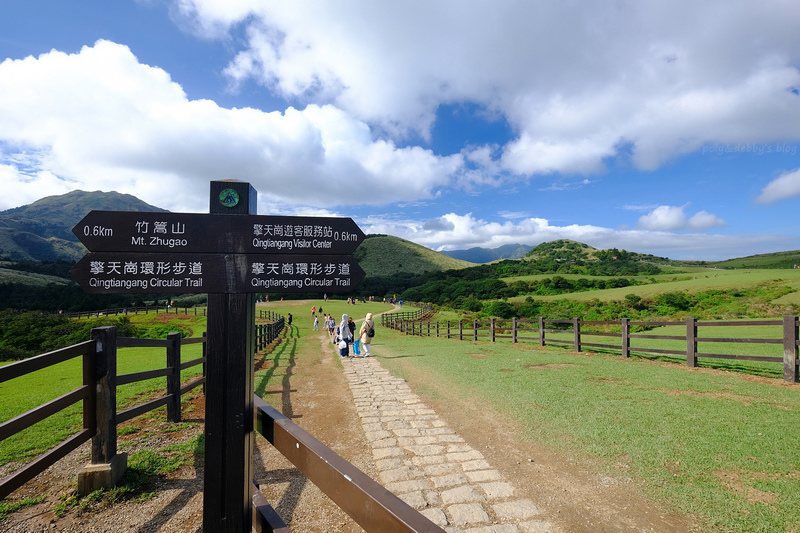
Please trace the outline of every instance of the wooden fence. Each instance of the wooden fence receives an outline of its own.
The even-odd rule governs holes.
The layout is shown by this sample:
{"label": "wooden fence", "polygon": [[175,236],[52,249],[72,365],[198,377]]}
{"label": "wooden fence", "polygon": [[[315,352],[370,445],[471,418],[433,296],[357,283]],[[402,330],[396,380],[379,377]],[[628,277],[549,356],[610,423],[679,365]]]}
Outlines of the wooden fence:
{"label": "wooden fence", "polygon": [[[776,320],[718,321],[700,321],[694,318],[688,318],[684,321],[634,321],[624,318],[619,321],[590,321],[573,318],[569,320],[547,319],[543,317],[536,319],[506,319],[490,318],[481,320],[433,322],[423,319],[423,310],[418,310],[416,317],[405,313],[393,313],[381,315],[381,324],[409,335],[431,336],[473,341],[484,340],[491,342],[506,339],[513,343],[528,341],[537,343],[541,346],[552,344],[569,347],[578,352],[587,347],[620,352],[623,357],[628,358],[632,352],[686,356],[687,366],[696,367],[700,358],[709,358],[783,363],[783,380],[798,383],[798,317],[789,315]],[[782,334],[780,338],[704,337],[699,335],[700,328],[744,326],[761,327],[781,327]],[[717,353],[698,350],[699,345],[706,346],[715,343],[754,344],[773,344],[782,346],[782,354],[774,356]],[[633,346],[639,340],[678,341],[685,343],[686,349],[655,348],[646,346]],[[662,326],[685,326],[685,335],[658,335],[637,332]]]}
{"label": "wooden fence", "polygon": [[[203,357],[182,363],[180,359],[181,345],[205,342],[205,337],[182,340],[179,333],[169,333],[166,340],[123,338],[117,338],[115,327],[101,327],[92,329],[91,340],[0,367],[0,383],[81,356],[83,360],[83,385],[47,403],[0,424],[0,441],[5,439],[80,401],[83,401],[83,429],[0,481],[0,500],[85,442],[92,440],[92,465],[116,465],[108,468],[124,471],[124,456],[117,454],[117,425],[161,406],[167,406],[167,420],[178,423],[181,418],[180,406],[181,396],[190,390],[205,383],[205,371],[202,377],[181,387],[180,374],[182,370],[202,364],[205,370],[205,343]],[[166,347],[166,367],[137,373],[117,375],[117,347]],[[116,409],[116,387],[158,377],[166,377],[166,395],[118,413]],[[79,476],[79,492],[85,494],[100,487],[93,486],[97,476]]]}
{"label": "wooden fence", "polygon": [[[107,308],[102,310],[70,312],[66,314],[70,318],[86,318],[103,316],[126,315],[132,314],[136,315],[140,314],[148,314],[152,312],[156,314],[162,313],[171,314],[179,314],[181,308],[177,306],[145,306],[143,307],[133,307]],[[206,316],[206,307],[183,307],[183,313],[189,315],[202,316]]]}
{"label": "wooden fence", "polygon": [[[92,465],[110,465],[123,459],[120,471],[124,471],[124,454],[116,454],[116,428],[118,424],[163,405],[167,405],[167,419],[173,422],[180,421],[180,395],[205,382],[205,338],[181,339],[179,333],[170,333],[166,341],[145,339],[117,338],[114,326],[92,329],[92,339],[80,344],[0,367],[0,383],[78,356],[83,356],[83,385],[59,398],[10,420],[0,424],[0,441],[79,401],[83,400],[83,429],[0,482],[0,500],[88,440],[92,439]],[[256,430],[350,516],[368,532],[443,533],[442,529],[331,450],[288,418],[255,396]],[[133,374],[116,375],[116,347],[167,347],[167,367]],[[167,395],[118,413],[116,409],[116,386],[157,377],[167,377]],[[291,531],[255,486],[253,491],[252,528],[259,533],[268,532],[287,533]],[[273,323],[256,325],[257,345],[271,343],[284,328],[285,322],[282,316],[262,311],[258,318],[273,319]],[[180,345],[203,342],[203,357],[180,364]],[[179,381],[180,371],[199,364],[204,364],[203,377],[181,387]],[[79,493],[86,494],[98,488],[79,478]]]}
{"label": "wooden fence", "polygon": [[[423,515],[373,480],[257,396],[255,395],[256,431],[266,439],[313,483],[367,532],[423,533],[444,533],[444,531]],[[253,502],[253,527],[258,533],[291,531],[255,487]]]}

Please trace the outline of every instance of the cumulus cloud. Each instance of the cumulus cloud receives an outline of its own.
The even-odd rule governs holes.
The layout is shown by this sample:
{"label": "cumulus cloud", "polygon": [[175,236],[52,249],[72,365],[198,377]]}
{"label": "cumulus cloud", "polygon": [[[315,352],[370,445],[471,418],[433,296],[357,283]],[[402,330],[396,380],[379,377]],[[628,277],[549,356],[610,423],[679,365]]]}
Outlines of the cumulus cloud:
{"label": "cumulus cloud", "polygon": [[784,199],[800,196],[800,168],[795,170],[781,174],[778,178],[774,179],[765,186],[761,193],[756,199],[756,203],[769,204]]}
{"label": "cumulus cloud", "polygon": [[800,34],[795,25],[800,16],[800,4],[775,0],[759,3],[704,2],[560,3],[479,1],[456,5],[433,2],[391,3],[362,0],[349,3],[347,10],[325,1],[263,3],[252,0],[175,0],[180,14],[206,36],[218,36],[235,27],[245,29],[246,42],[226,72],[237,83],[253,79],[285,97],[320,104],[333,104],[396,140],[411,133],[429,137],[439,104],[470,102],[503,116],[519,135],[501,149],[497,163],[509,174],[533,175],[553,172],[591,174],[602,171],[608,158],[625,155],[640,169],[654,169],[673,158],[695,151],[708,143],[764,142],[800,137],[800,109],[796,87],[800,86]]}
{"label": "cumulus cloud", "polygon": [[[135,194],[144,200],[172,210],[206,210],[208,181],[228,178],[247,179],[261,192],[263,202],[299,203],[317,207],[347,204],[378,204],[435,197],[437,189],[448,186],[464,173],[462,155],[440,157],[418,146],[399,147],[389,140],[373,140],[369,126],[331,105],[309,105],[302,110],[292,108],[270,113],[250,108],[226,109],[209,100],[191,100],[164,70],[139,63],[128,47],[105,40],[72,55],[54,51],[40,56],[0,62],[0,183],[27,184],[16,191],[22,196],[0,199],[0,209],[41,197],[43,191],[56,193],[79,188],[110,190]],[[363,194],[355,194],[343,185],[343,180],[362,186]]]}
{"label": "cumulus cloud", "polygon": [[702,230],[727,225],[724,220],[708,212],[703,210],[688,218],[684,212],[685,206],[669,206],[663,205],[657,207],[647,214],[639,218],[638,224],[640,228],[653,231],[679,231],[688,229],[695,230]]}
{"label": "cumulus cloud", "polygon": [[[750,254],[752,250],[773,251],[775,244],[786,245],[785,238],[761,235],[710,235],[694,233],[675,233],[661,230],[643,229],[627,230],[613,229],[592,225],[552,225],[548,220],[540,218],[527,218],[514,223],[509,221],[501,223],[493,222],[474,217],[471,213],[463,215],[449,213],[440,218],[448,223],[429,224],[414,220],[402,220],[374,217],[359,221],[359,225],[366,233],[379,233],[395,235],[441,251],[476,247],[495,248],[503,245],[520,243],[534,246],[541,243],[561,239],[569,239],[585,243],[600,249],[617,248],[678,259],[720,260]],[[794,237],[790,246],[798,246],[798,239]],[[442,247],[441,242],[449,243]]]}

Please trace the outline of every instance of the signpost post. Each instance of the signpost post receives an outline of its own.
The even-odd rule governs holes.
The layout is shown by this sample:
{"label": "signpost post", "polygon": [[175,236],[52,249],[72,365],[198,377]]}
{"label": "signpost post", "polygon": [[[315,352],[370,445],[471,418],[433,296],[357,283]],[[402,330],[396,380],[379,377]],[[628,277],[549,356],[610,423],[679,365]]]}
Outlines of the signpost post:
{"label": "signpost post", "polygon": [[249,183],[232,180],[210,182],[210,214],[92,211],[72,231],[90,251],[70,272],[74,279],[89,293],[142,293],[153,294],[208,293],[204,511],[203,524],[206,531],[242,532],[251,530],[253,439],[254,409],[255,293],[348,292],[364,277],[364,272],[350,256],[365,236],[349,218],[258,216],[256,212],[256,191]]}

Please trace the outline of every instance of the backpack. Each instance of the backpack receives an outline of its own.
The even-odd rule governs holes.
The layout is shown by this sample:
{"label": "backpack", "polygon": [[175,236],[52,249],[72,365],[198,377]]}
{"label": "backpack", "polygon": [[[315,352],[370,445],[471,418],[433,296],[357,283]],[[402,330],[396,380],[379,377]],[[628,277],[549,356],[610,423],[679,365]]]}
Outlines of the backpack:
{"label": "backpack", "polygon": [[375,336],[374,326],[373,326],[369,328],[367,332],[367,336],[371,338]]}

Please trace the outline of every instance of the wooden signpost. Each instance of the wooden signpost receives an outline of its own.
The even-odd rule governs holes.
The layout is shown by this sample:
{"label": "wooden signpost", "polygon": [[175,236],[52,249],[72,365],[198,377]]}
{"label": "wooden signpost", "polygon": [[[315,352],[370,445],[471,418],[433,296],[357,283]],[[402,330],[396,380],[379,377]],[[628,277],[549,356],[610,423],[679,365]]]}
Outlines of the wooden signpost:
{"label": "wooden signpost", "polygon": [[71,271],[72,276],[88,293],[208,294],[206,409],[203,527],[205,531],[250,532],[252,519],[255,321],[255,293],[350,292],[365,274],[350,255],[364,239],[364,234],[350,218],[260,216],[256,215],[256,191],[249,183],[240,181],[211,181],[209,214],[92,211],[72,231],[90,251]]}

